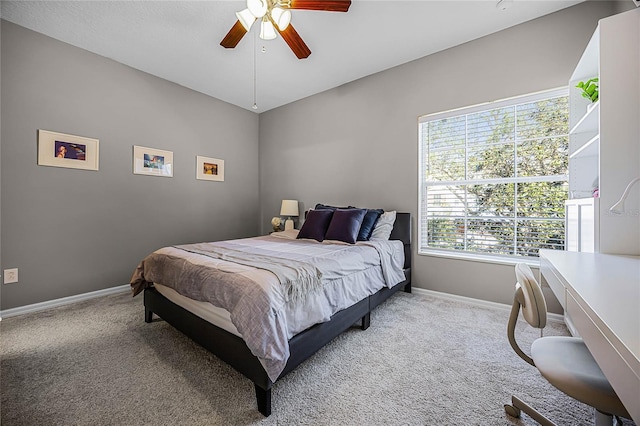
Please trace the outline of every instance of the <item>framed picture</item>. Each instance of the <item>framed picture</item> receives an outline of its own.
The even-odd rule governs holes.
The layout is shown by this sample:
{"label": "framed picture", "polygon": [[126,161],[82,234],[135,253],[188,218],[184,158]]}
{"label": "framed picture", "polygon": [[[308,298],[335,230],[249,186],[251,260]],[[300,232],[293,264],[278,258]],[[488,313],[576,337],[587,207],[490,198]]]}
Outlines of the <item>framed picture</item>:
{"label": "framed picture", "polygon": [[196,156],[196,178],[200,180],[224,181],[224,160],[213,158],[201,156]]}
{"label": "framed picture", "polygon": [[174,152],[139,146],[134,146],[133,163],[133,173],[146,175],[168,177],[173,177],[173,153]]}
{"label": "framed picture", "polygon": [[91,170],[97,171],[99,166],[99,140],[90,138],[65,134],[39,129],[38,132],[38,165],[69,168]]}

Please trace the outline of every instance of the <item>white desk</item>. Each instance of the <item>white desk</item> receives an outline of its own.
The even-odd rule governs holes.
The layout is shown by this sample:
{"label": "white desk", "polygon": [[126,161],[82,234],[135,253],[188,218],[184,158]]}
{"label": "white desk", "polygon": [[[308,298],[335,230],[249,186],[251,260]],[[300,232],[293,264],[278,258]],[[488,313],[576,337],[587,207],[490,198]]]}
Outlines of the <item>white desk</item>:
{"label": "white desk", "polygon": [[640,425],[640,256],[624,256],[549,250],[540,250],[540,265],[541,281],[549,285],[576,329],[636,423]]}

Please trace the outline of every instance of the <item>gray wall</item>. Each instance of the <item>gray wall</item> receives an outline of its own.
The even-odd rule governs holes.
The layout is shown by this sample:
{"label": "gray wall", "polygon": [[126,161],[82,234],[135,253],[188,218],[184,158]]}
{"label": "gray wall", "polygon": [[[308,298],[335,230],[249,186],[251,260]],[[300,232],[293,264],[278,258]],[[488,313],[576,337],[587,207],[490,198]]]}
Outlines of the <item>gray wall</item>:
{"label": "gray wall", "polygon": [[[150,252],[162,246],[197,241],[217,240],[255,235],[259,230],[258,118],[255,114],[7,22],[2,20],[1,121],[1,195],[2,269],[19,267],[19,283],[2,285],[1,310],[126,284],[138,262]],[[100,139],[100,168],[98,172],[37,166],[37,129],[43,129]],[[174,151],[174,178],[133,175],[132,170],[133,144]],[[195,155],[225,159],[225,182],[195,181]]]}
{"label": "gray wall", "polygon": [[[257,115],[6,22],[1,21],[0,222],[0,269],[19,267],[21,282],[0,287],[0,310],[126,284],[137,262],[151,251],[164,245],[250,236],[269,229],[269,219],[279,213],[280,199],[295,198],[307,209],[318,202],[380,207],[417,213],[417,119],[420,115],[565,85],[599,18],[633,8],[631,2],[590,2],[354,82],[261,115]],[[419,287],[506,303],[512,301],[513,267],[414,255],[414,282]],[[37,166],[37,128],[100,139],[100,170],[96,172]],[[173,179],[132,175],[133,144],[174,151],[175,173]],[[226,182],[195,181],[195,155],[203,155],[226,159]]]}
{"label": "gray wall", "polygon": [[[597,25],[598,20],[615,12],[611,2],[588,2],[359,80],[265,113],[260,115],[260,183],[262,226],[266,230],[271,217],[279,213],[279,201],[284,198],[298,199],[306,209],[318,202],[341,205],[346,204],[411,212],[414,216],[414,231],[416,223],[418,191],[418,133],[417,118],[422,115],[567,85],[573,70]],[[419,255],[413,253],[413,282],[416,287],[503,303],[512,303],[514,276],[513,266]],[[559,311],[558,303],[551,303],[550,310]]]}
{"label": "gray wall", "polygon": [[[2,101],[1,103],[2,95],[2,85],[0,84],[0,190],[2,185],[2,169],[1,165],[2,161],[1,149],[2,143]],[[2,202],[1,191],[0,193],[0,274],[3,271],[1,259],[2,259],[2,226],[1,228],[2,219],[1,221],[2,215],[1,216],[2,208]],[[1,53],[2,39],[2,30],[3,22],[0,18],[0,82],[2,78],[2,57]],[[0,288],[0,309],[2,305],[2,292]],[[1,277],[2,282],[5,277]]]}

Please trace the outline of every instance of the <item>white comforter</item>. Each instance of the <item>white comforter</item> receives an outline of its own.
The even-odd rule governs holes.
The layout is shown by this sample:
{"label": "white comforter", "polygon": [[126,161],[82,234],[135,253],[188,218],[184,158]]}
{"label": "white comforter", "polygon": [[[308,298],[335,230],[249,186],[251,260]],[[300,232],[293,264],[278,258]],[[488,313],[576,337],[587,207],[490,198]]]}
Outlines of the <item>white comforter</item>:
{"label": "white comforter", "polygon": [[[197,300],[207,301],[230,312],[231,320],[242,336],[254,355],[259,359],[272,381],[276,380],[284,368],[289,356],[288,339],[315,324],[327,321],[337,312],[352,305],[386,286],[391,287],[405,279],[402,268],[404,261],[404,249],[401,241],[380,241],[358,242],[355,246],[336,243],[321,243],[311,240],[295,240],[295,234],[280,233],[276,235],[212,243],[229,249],[238,250],[245,248],[262,254],[312,264],[321,271],[322,286],[320,290],[312,292],[300,300],[294,300],[287,295],[276,275],[265,269],[226,261],[175,247],[166,247],[155,252],[151,256],[161,256],[170,259],[180,258],[186,269],[188,265],[205,266],[219,272],[230,273],[244,280],[237,283],[249,282],[258,287],[258,291],[244,292],[260,294],[258,301],[248,303],[244,294],[239,297],[222,297],[214,291],[201,291],[202,295],[186,294],[180,287],[179,278],[184,272],[174,273],[171,279],[160,276],[152,270],[145,270],[145,260],[141,263],[132,279],[132,287],[135,283],[154,281],[173,288],[180,293]],[[218,285],[214,282],[206,285]]]}

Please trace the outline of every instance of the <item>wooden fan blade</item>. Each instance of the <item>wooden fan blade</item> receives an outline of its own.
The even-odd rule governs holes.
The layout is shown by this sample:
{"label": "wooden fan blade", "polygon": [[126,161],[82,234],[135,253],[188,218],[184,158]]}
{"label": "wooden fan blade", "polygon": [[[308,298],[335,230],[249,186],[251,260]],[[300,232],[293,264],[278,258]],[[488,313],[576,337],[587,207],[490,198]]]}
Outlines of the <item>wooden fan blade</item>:
{"label": "wooden fan blade", "polygon": [[351,4],[351,0],[291,0],[289,8],[292,9],[296,9],[313,10],[324,11],[347,12]]}
{"label": "wooden fan blade", "polygon": [[311,51],[290,23],[285,30],[281,31],[278,28],[278,31],[282,37],[289,46],[294,53],[299,59],[303,59],[308,57],[311,53]]}
{"label": "wooden fan blade", "polygon": [[235,48],[239,42],[247,32],[247,31],[240,21],[238,20],[223,39],[220,44],[222,46],[226,48]]}

